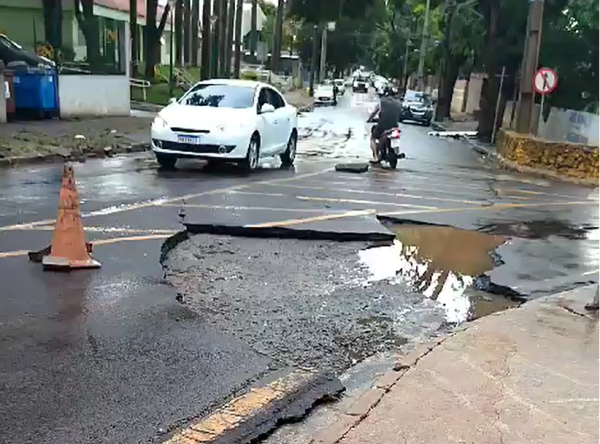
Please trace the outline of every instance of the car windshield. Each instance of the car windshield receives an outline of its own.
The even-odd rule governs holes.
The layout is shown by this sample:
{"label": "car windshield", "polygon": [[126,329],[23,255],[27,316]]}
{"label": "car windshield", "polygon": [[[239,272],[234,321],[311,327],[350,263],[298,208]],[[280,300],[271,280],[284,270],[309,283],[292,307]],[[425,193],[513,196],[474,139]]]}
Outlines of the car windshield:
{"label": "car windshield", "polygon": [[404,97],[404,101],[409,102],[418,102],[423,104],[424,106],[428,106],[430,102],[427,96],[420,92],[411,91],[407,91]]}
{"label": "car windshield", "polygon": [[181,99],[179,103],[190,106],[228,108],[233,108],[237,109],[250,108],[253,106],[255,89],[252,87],[226,84],[204,83],[195,86]]}
{"label": "car windshield", "polygon": [[318,90],[326,92],[328,91],[332,91],[333,89],[333,85],[319,85],[318,88]]}

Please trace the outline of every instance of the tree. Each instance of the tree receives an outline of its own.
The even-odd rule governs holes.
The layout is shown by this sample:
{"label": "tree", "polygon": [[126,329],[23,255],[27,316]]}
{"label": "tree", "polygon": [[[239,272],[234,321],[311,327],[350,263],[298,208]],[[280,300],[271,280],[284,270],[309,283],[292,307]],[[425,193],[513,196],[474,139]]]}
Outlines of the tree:
{"label": "tree", "polygon": [[271,70],[274,72],[278,72],[282,46],[283,32],[283,21],[285,4],[284,0],[278,0],[278,4],[277,8],[275,26],[274,41],[273,48],[271,54]]}
{"label": "tree", "polygon": [[[160,61],[160,39],[163,33],[170,10],[170,4],[168,2],[162,10],[161,21],[157,24],[158,9],[158,0],[146,0],[146,14],[145,39],[145,78],[149,80],[154,79],[154,68]],[[93,0],[85,0],[86,2],[93,3]],[[75,0],[77,2],[84,0]]]}
{"label": "tree", "polygon": [[228,78],[231,76],[232,49],[232,47],[234,38],[236,10],[236,0],[229,0],[228,12],[228,17],[227,34],[226,43],[225,66],[225,72]]}
{"label": "tree", "polygon": [[62,35],[62,0],[47,0],[42,3],[43,8],[44,26],[44,33],[45,41],[51,45],[55,50],[63,46]]}
{"label": "tree", "polygon": [[256,61],[257,55],[257,47],[258,39],[257,28],[258,6],[258,0],[252,0],[251,7],[251,19],[250,42],[250,58],[253,63],[257,62]]}
{"label": "tree", "polygon": [[183,3],[183,57],[184,65],[189,65],[191,61],[191,45],[192,37],[191,30],[192,32],[191,23],[191,0],[178,0]]}
{"label": "tree", "polygon": [[243,8],[243,0],[236,0],[235,17],[235,51],[234,78],[240,78],[241,61],[242,55],[241,56],[242,38],[242,30]]}
{"label": "tree", "polygon": [[436,112],[436,119],[449,118],[455,84],[461,71],[468,77],[472,71],[475,61],[481,53],[481,37],[484,33],[483,18],[474,8],[475,2],[471,0],[462,1],[457,4],[451,0],[444,6],[445,12],[443,23],[445,30],[443,45],[443,67],[440,79],[438,100]]}
{"label": "tree", "polygon": [[377,0],[293,0],[289,9],[289,15],[296,18],[312,24],[325,23],[331,21],[335,21],[341,17],[356,18],[364,18],[366,10],[374,5]]}
{"label": "tree", "polygon": [[198,66],[199,36],[200,6],[200,0],[192,0],[191,23],[191,66]]}
{"label": "tree", "polygon": [[[137,78],[139,73],[138,71],[139,67],[139,37],[137,19],[138,15],[137,6],[137,0],[130,0],[129,4],[130,12],[130,26],[131,48],[131,77]],[[61,29],[62,25],[58,28]]]}
{"label": "tree", "polygon": [[220,13],[218,17],[219,27],[219,44],[218,48],[219,54],[219,69],[218,74],[221,78],[226,76],[226,66],[227,64],[226,59],[227,49],[226,51],[227,39],[228,13],[228,0],[220,0]]}
{"label": "tree", "polygon": [[202,56],[200,72],[200,77],[202,80],[206,80],[210,78],[211,70],[211,43],[211,15],[212,5],[211,0],[203,0],[202,19]]}
{"label": "tree", "polygon": [[598,86],[599,82],[598,65],[599,56],[598,35],[598,2],[593,0],[571,0],[561,13],[547,17],[542,37],[540,60],[541,64],[558,70],[559,88],[547,97],[546,104],[568,109],[596,111],[598,106]]}
{"label": "tree", "polygon": [[184,8],[183,1],[179,1],[175,6],[174,15],[175,13],[174,23],[175,29],[173,30],[174,34],[175,55],[174,60],[177,65],[182,66],[183,64],[183,52],[184,44],[183,46],[184,30]]}
{"label": "tree", "polygon": [[94,0],[74,0],[74,13],[78,24],[86,41],[87,59],[91,69],[98,68],[101,63],[101,59],[99,35],[99,29],[97,17],[93,14]]}

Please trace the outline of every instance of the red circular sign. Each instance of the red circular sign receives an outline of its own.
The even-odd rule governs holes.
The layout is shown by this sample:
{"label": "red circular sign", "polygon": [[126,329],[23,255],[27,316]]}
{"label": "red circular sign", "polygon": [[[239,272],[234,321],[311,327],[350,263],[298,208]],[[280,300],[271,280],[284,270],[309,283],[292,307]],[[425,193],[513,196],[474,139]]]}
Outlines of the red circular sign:
{"label": "red circular sign", "polygon": [[541,95],[546,95],[552,93],[557,87],[558,76],[556,72],[549,68],[540,68],[536,73],[533,78],[533,88],[535,92]]}

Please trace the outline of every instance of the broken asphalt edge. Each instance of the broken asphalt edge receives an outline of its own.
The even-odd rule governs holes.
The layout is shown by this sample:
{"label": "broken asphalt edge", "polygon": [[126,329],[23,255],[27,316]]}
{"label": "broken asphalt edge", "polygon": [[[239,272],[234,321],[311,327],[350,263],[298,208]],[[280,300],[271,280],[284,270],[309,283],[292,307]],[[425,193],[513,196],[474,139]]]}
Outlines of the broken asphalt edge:
{"label": "broken asphalt edge", "polygon": [[320,400],[336,396],[344,391],[344,387],[338,378],[329,373],[302,369],[296,369],[265,385],[254,387],[203,417],[190,423],[184,428],[177,431],[161,442],[165,444],[244,444],[252,442],[270,432],[281,423],[300,419]]}
{"label": "broken asphalt edge", "polygon": [[311,229],[288,228],[283,226],[257,227],[247,226],[214,224],[184,223],[186,229],[189,234],[203,234],[224,235],[238,237],[269,238],[311,240],[347,242],[358,241],[374,242],[387,241],[393,241],[396,236],[392,233],[387,231],[383,225],[381,231],[352,232],[338,231],[330,231]]}
{"label": "broken asphalt edge", "polygon": [[444,335],[435,338],[428,342],[416,344],[413,350],[400,356],[393,369],[374,378],[369,388],[363,392],[337,420],[318,432],[308,444],[335,444],[341,441],[346,434],[365,419],[387,393],[395,386],[408,371],[415,368],[420,360],[449,338],[469,328],[471,324],[465,324]]}
{"label": "broken asphalt edge", "polygon": [[80,157],[76,158],[66,157],[56,153],[41,155],[22,157],[10,157],[0,158],[0,167],[15,167],[39,164],[46,164],[66,162],[70,160],[75,161],[84,161],[88,159],[97,159],[112,158],[120,156],[120,155],[147,151],[151,148],[149,142],[137,142],[129,145],[125,148],[121,150],[114,150],[112,156],[106,156],[98,155],[99,153],[95,151],[84,152]]}

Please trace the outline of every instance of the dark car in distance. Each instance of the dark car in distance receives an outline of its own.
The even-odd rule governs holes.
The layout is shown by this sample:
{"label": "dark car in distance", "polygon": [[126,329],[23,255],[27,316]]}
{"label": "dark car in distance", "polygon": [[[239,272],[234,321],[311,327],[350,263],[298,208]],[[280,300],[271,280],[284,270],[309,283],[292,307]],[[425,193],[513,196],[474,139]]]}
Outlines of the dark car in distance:
{"label": "dark car in distance", "polygon": [[400,120],[401,123],[405,120],[414,121],[430,127],[433,116],[433,106],[431,101],[425,93],[421,92],[408,90],[404,95],[402,102],[402,110]]}

